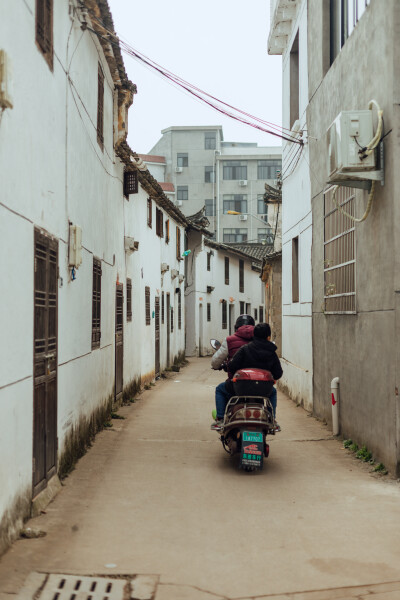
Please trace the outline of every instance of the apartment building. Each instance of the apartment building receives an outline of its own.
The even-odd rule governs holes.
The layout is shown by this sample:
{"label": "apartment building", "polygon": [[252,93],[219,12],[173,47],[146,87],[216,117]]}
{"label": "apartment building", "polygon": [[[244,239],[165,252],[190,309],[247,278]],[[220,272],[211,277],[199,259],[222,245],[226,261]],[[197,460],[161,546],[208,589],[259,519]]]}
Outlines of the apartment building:
{"label": "apartment building", "polygon": [[[281,169],[282,147],[260,147],[254,143],[230,142],[224,141],[222,126],[176,126],[162,130],[162,137],[150,151],[148,155],[140,155],[153,175],[158,180],[165,191],[185,215],[190,216],[203,209],[210,222],[210,227],[216,241],[224,243],[253,242],[260,242],[271,245],[280,246],[280,242],[275,234],[281,230],[278,223],[279,213],[277,206],[267,206],[264,201],[265,183],[275,184]],[[160,174],[160,165],[164,167],[164,173]]]}

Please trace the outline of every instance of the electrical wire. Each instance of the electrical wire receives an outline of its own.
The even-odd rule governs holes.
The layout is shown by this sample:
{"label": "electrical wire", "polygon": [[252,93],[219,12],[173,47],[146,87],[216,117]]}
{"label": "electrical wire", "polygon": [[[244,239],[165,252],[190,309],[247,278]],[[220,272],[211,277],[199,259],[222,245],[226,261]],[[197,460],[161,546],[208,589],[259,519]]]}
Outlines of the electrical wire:
{"label": "electrical wire", "polygon": [[[295,144],[302,146],[304,142],[291,134],[289,129],[274,124],[254,116],[223,101],[208,93],[171,72],[132,47],[129,43],[118,37],[113,31],[109,30],[101,20],[88,7],[84,7],[89,11],[93,18],[97,20],[108,35],[116,41],[109,39],[89,27],[86,27],[97,36],[103,39],[109,44],[117,46],[128,55],[139,61],[165,78],[171,83],[178,86],[199,100],[222,114],[240,122]],[[226,107],[244,116],[238,116],[222,107]],[[279,133],[271,129],[276,129],[279,131],[288,130],[287,134]],[[262,126],[267,124],[269,130]]]}

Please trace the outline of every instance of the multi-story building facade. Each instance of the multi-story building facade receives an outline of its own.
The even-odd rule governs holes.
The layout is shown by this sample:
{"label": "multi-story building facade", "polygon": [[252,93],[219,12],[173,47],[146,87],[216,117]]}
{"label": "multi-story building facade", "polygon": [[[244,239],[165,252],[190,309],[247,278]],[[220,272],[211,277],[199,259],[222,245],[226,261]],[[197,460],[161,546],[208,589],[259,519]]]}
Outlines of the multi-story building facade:
{"label": "multi-story building facade", "polygon": [[[204,208],[216,241],[224,243],[239,242],[261,242],[272,245],[276,237],[276,246],[280,247],[280,232],[279,213],[276,206],[267,206],[264,201],[265,183],[275,184],[281,170],[281,147],[258,147],[255,143],[224,142],[222,126],[177,126],[168,128],[162,131],[162,137],[147,155],[140,155],[161,185],[172,186],[166,191],[185,215],[192,215]],[[164,165],[164,173],[160,179],[160,165]],[[228,212],[242,213],[235,215]]]}

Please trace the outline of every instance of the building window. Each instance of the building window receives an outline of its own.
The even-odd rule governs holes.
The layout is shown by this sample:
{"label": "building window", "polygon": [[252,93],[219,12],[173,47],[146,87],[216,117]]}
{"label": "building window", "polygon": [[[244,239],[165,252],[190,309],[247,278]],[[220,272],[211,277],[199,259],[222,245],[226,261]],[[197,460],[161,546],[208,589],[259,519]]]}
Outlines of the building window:
{"label": "building window", "polygon": [[103,149],[104,143],[104,87],[104,75],[100,63],[98,65],[98,92],[97,115],[97,140],[102,150]]}
{"label": "building window", "polygon": [[241,315],[245,314],[245,303],[244,301],[240,301],[239,306],[240,304],[240,313]]}
{"label": "building window", "polygon": [[188,153],[178,153],[177,156],[177,166],[180,167],[187,167],[188,165]]}
{"label": "building window", "polygon": [[146,326],[150,325],[151,321],[150,308],[150,287],[146,286],[145,289],[145,322]]}
{"label": "building window", "polygon": [[264,322],[264,310],[262,306],[260,306],[259,309],[259,322],[262,323]]}
{"label": "building window", "polygon": [[176,228],[176,257],[179,261],[181,258],[181,232],[178,226]]}
{"label": "building window", "polygon": [[156,208],[156,233],[159,237],[163,237],[164,234],[163,229],[164,220],[162,211],[160,209]]}
{"label": "building window", "polygon": [[370,0],[330,0],[329,4],[330,40],[330,65],[332,64],[355,27],[358,21],[361,17],[370,3]]}
{"label": "building window", "polygon": [[299,33],[297,33],[290,52],[290,127],[292,127],[295,121],[299,119]]}
{"label": "building window", "polygon": [[129,199],[129,195],[138,193],[138,175],[137,171],[125,171],[124,174],[123,192],[125,197]]}
{"label": "building window", "polygon": [[177,293],[178,299],[178,328],[180,331],[181,327],[181,319],[182,315],[181,304],[181,289],[179,288]]}
{"label": "building window", "polygon": [[292,239],[292,302],[295,303],[299,302],[299,238],[297,237]]}
{"label": "building window", "polygon": [[[324,288],[325,312],[332,313],[356,313],[355,274],[355,223],[349,218],[343,215],[337,208],[337,203],[349,214],[354,215],[355,207],[355,189],[339,186],[335,193],[335,188],[329,189],[324,196]],[[336,192],[336,203],[333,196]]]}
{"label": "building window", "polygon": [[266,180],[270,180],[277,179],[278,174],[282,169],[282,160],[268,159],[266,160],[259,160],[257,168],[257,179]]}
{"label": "building window", "polygon": [[216,182],[215,181],[215,174],[214,167],[212,166],[206,166],[205,169],[205,182],[212,183]]}
{"label": "building window", "polygon": [[207,303],[207,321],[210,322],[211,320],[211,303]]}
{"label": "building window", "polygon": [[238,243],[247,241],[247,236],[248,230],[244,228],[223,228],[223,243]]}
{"label": "building window", "polygon": [[239,292],[244,292],[244,262],[241,258],[239,261]]}
{"label": "building window", "polygon": [[223,214],[227,214],[228,211],[234,211],[243,213],[247,213],[247,195],[237,194],[223,194]]}
{"label": "building window", "polygon": [[254,320],[257,321],[258,319],[258,310],[256,307],[254,310]]}
{"label": "building window", "polygon": [[53,70],[53,0],[36,0],[36,41],[43,55],[51,70]]}
{"label": "building window", "polygon": [[273,245],[274,241],[274,237],[271,228],[257,228],[257,233],[258,243],[264,243],[268,245]]}
{"label": "building window", "polygon": [[246,303],[246,312],[245,314],[251,315],[251,305],[250,303]]}
{"label": "building window", "polygon": [[102,274],[101,263],[100,259],[93,258],[93,276],[92,299],[92,341],[91,345],[92,349],[98,348],[100,347],[101,331],[101,278]]}
{"label": "building window", "polygon": [[177,186],[177,200],[180,201],[184,201],[188,200],[188,186]]}
{"label": "building window", "polygon": [[225,284],[229,284],[229,258],[227,257],[225,257],[224,262]]}
{"label": "building window", "polygon": [[148,198],[147,201],[147,223],[150,228],[152,228],[152,202],[151,198]]}
{"label": "building window", "polygon": [[211,271],[211,255],[212,257],[211,251],[209,252],[207,252],[207,271]]}
{"label": "building window", "polygon": [[214,200],[212,199],[206,199],[205,202],[205,216],[214,216]]}
{"label": "building window", "polygon": [[225,161],[223,164],[223,180],[247,180],[247,161]]}
{"label": "building window", "polygon": [[170,321],[171,333],[173,332],[174,328],[174,313],[172,305],[170,308]]}
{"label": "building window", "polygon": [[205,149],[210,149],[212,150],[216,149],[216,132],[206,132],[205,135]]}
{"label": "building window", "polygon": [[165,240],[168,245],[170,238],[170,221],[168,218],[165,223],[166,227],[165,230]]}
{"label": "building window", "polygon": [[264,198],[262,194],[258,195],[257,196],[257,213],[260,215],[265,215],[265,219],[264,220],[268,221],[268,205],[265,203]]}
{"label": "building window", "polygon": [[126,288],[127,292],[126,299],[127,297],[127,321],[132,321],[132,282],[130,278],[127,278]]}
{"label": "building window", "polygon": [[226,300],[222,300],[222,329],[227,329],[227,302]]}
{"label": "building window", "polygon": [[161,301],[162,299],[161,308],[161,323],[164,324],[165,318],[165,299],[164,292],[162,292],[162,294]]}

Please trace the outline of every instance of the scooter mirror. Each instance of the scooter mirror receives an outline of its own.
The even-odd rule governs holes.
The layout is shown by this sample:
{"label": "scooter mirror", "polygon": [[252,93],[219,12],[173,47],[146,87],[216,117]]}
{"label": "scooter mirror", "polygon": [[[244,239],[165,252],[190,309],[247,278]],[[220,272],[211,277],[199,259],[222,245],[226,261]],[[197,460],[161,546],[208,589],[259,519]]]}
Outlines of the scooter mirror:
{"label": "scooter mirror", "polygon": [[221,347],[221,343],[217,340],[216,339],[212,339],[211,338],[210,343],[213,349],[217,350]]}

